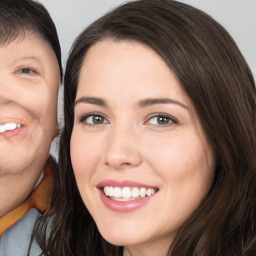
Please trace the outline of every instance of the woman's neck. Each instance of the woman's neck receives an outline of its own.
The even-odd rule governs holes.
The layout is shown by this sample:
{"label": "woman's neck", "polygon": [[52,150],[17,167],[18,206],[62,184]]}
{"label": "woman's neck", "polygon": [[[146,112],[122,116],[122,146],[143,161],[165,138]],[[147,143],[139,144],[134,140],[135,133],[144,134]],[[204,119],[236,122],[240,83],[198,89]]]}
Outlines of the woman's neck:
{"label": "woman's neck", "polygon": [[124,256],[167,256],[169,250],[169,246],[156,246],[152,244],[148,245],[150,246],[135,246],[129,247],[131,246],[125,247],[124,246],[123,255]]}

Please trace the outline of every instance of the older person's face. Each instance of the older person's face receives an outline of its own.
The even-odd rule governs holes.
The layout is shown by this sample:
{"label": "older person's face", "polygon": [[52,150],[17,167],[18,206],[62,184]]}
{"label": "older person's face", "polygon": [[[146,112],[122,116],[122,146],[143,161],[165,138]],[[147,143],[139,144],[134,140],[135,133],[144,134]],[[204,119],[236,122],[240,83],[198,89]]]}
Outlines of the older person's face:
{"label": "older person's face", "polygon": [[214,162],[211,150],[207,144],[201,125],[194,112],[192,104],[182,90],[177,78],[161,58],[150,48],[135,42],[124,42],[103,41],[93,46],[89,51],[82,66],[76,98],[74,125],[71,140],[71,156],[74,172],[80,193],[85,204],[94,218],[99,229],[104,238],[113,244],[125,246],[125,251],[138,252],[130,255],[165,255],[167,248],[181,225],[195,210],[206,196],[212,184],[214,173]]}
{"label": "older person's face", "polygon": [[59,70],[56,57],[50,45],[39,36],[33,33],[27,32],[24,37],[19,37],[8,45],[0,47],[0,178],[18,175],[21,177],[20,181],[34,177],[37,179],[41,171],[48,156],[51,143],[56,134],[57,128],[57,103],[58,89],[60,81]]}

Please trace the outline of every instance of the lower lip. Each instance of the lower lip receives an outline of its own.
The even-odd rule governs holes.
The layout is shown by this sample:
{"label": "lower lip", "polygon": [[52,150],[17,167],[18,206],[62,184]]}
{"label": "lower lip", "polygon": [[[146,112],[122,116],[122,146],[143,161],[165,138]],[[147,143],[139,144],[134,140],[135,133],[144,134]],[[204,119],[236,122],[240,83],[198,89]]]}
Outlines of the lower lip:
{"label": "lower lip", "polygon": [[156,194],[150,195],[152,196],[136,199],[135,199],[128,201],[117,201],[113,200],[106,196],[102,190],[100,189],[99,188],[100,193],[100,197],[104,205],[109,209],[113,211],[118,212],[125,213],[133,211],[142,207],[148,203],[155,195]]}

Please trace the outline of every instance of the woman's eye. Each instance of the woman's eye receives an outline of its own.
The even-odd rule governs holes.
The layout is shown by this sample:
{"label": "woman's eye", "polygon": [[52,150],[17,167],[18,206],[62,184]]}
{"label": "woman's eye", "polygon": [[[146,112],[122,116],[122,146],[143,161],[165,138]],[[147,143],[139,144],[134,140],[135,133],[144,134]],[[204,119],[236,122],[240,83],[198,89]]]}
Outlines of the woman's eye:
{"label": "woman's eye", "polygon": [[165,126],[168,125],[175,123],[177,123],[177,121],[172,117],[165,115],[158,115],[151,117],[146,123],[146,124],[155,125]]}
{"label": "woman's eye", "polygon": [[88,115],[86,116],[81,118],[80,121],[81,122],[85,123],[89,125],[97,125],[107,123],[109,122],[102,116],[98,115]]}

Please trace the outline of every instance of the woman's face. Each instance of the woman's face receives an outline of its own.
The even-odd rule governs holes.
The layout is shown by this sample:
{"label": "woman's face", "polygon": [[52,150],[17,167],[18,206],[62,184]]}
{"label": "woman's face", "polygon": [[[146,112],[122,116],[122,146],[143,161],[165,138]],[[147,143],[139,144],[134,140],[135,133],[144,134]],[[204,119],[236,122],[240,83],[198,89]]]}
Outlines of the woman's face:
{"label": "woman's face", "polygon": [[[24,37],[20,37],[7,45],[0,47],[0,159],[0,177],[1,182],[7,181],[2,177],[19,177],[20,182],[17,186],[17,193],[22,194],[21,189],[28,189],[21,186],[25,180],[36,180],[42,169],[48,156],[51,143],[56,134],[57,128],[57,98],[60,79],[58,63],[55,54],[48,42],[47,42],[38,35],[31,32],[26,32]],[[10,191],[10,194],[14,193]]]}
{"label": "woman's face", "polygon": [[116,245],[124,245],[127,250],[149,250],[155,255],[169,246],[177,231],[184,221],[195,211],[207,194],[212,184],[214,173],[214,164],[213,155],[206,141],[202,128],[189,99],[182,90],[178,80],[174,74],[161,58],[151,49],[139,43],[128,41],[118,41],[105,40],[91,47],[87,54],[81,69],[74,111],[75,118],[71,141],[71,159],[78,187],[84,202],[94,219],[101,233],[106,240]]}

